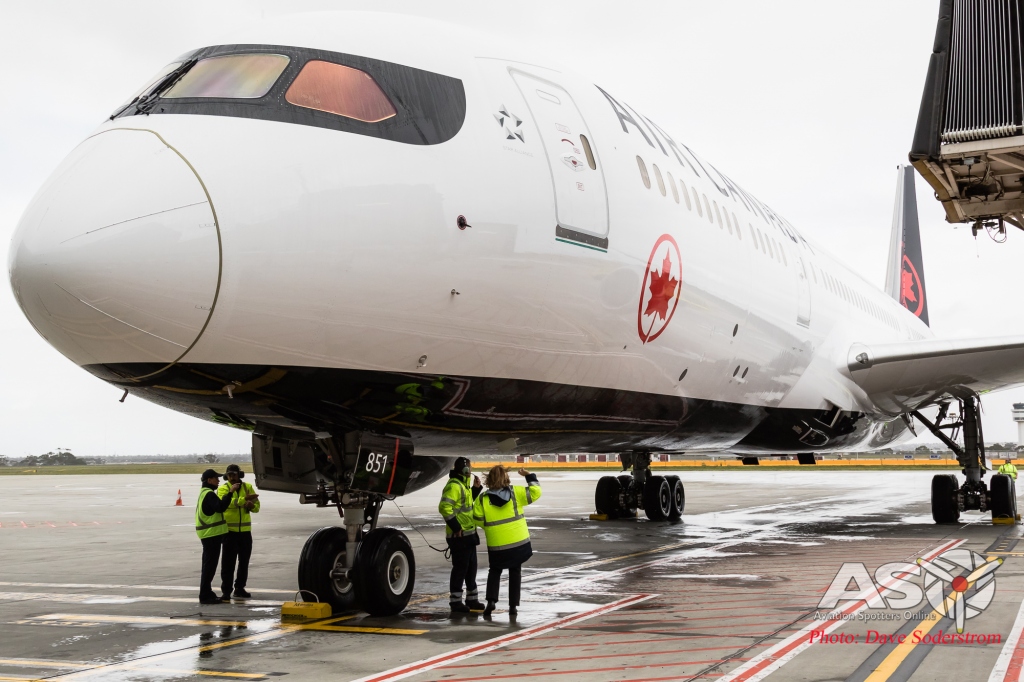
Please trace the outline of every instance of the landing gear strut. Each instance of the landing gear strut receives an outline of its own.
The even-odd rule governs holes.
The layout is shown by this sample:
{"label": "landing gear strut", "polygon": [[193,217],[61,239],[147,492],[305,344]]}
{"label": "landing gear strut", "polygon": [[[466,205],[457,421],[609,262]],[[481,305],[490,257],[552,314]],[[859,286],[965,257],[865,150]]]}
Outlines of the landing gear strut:
{"label": "landing gear strut", "polygon": [[634,517],[638,508],[642,507],[649,520],[656,521],[681,518],[685,504],[685,489],[678,476],[664,476],[653,475],[650,468],[650,453],[644,452],[634,453],[630,452],[619,455],[624,471],[632,468],[632,473],[616,476],[605,476],[599,479],[595,494],[595,505],[598,513],[606,515],[610,518]]}
{"label": "landing gear strut", "polygon": [[[993,475],[989,486],[981,479],[987,469],[984,446],[983,430],[980,415],[980,399],[974,394],[956,398],[960,407],[960,415],[949,414],[949,402],[941,403],[934,424],[918,411],[911,413],[949,448],[956,456],[966,480],[961,487],[955,475],[946,474],[933,476],[931,491],[931,503],[933,520],[938,524],[956,523],[964,510],[992,511],[993,518],[1016,518],[1016,498],[1013,481],[1006,475]],[[959,445],[954,439],[962,428],[963,446]]]}

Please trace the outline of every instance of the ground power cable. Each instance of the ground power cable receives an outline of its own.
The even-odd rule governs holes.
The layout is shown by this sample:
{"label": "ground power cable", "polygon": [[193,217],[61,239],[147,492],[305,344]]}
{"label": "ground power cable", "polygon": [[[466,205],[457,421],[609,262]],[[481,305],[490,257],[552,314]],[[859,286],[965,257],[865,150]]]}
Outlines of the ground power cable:
{"label": "ground power cable", "polygon": [[427,539],[425,535],[420,531],[418,527],[409,520],[400,506],[398,505],[396,500],[392,499],[393,504],[399,511],[401,515],[409,525],[423,540],[426,545],[431,549],[437,552],[442,553],[447,561],[451,562],[451,547],[442,548],[434,547]]}

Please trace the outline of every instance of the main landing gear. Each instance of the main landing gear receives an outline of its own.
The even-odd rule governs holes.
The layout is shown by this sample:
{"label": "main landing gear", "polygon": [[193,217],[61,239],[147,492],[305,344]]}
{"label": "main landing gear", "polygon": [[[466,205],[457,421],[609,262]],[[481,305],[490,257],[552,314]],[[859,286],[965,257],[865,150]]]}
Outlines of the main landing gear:
{"label": "main landing gear", "polygon": [[[931,486],[931,508],[934,521],[940,524],[957,523],[961,512],[966,510],[991,511],[993,519],[1017,519],[1015,484],[1009,476],[998,474],[992,476],[988,487],[982,479],[986,468],[983,433],[980,415],[980,400],[974,393],[958,398],[960,415],[949,413],[950,402],[940,403],[936,420],[933,424],[918,411],[911,413],[954,452],[965,476],[964,484],[960,486],[957,477],[951,474],[934,475]],[[954,440],[961,428],[963,433],[963,447]]]}
{"label": "main landing gear", "polygon": [[360,608],[375,616],[395,615],[405,608],[412,594],[415,578],[415,559],[411,545],[405,534],[393,528],[377,528],[377,516],[384,500],[382,496],[348,492],[341,495],[339,507],[345,524],[344,528],[333,526],[319,529],[309,536],[300,554],[298,580],[300,589],[315,594],[319,600],[330,603],[335,612]]}
{"label": "main landing gear", "polygon": [[649,520],[657,521],[681,518],[685,504],[685,489],[679,477],[653,475],[650,468],[650,452],[624,453],[619,456],[624,470],[632,469],[632,473],[615,476],[605,476],[599,479],[595,493],[595,504],[597,512],[611,518],[635,517],[638,508],[642,507]]}

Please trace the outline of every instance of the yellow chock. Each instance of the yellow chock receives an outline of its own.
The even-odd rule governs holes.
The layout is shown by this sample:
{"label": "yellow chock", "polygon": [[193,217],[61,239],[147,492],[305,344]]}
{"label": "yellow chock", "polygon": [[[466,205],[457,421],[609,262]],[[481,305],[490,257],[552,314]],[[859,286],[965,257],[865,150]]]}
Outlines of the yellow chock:
{"label": "yellow chock", "polygon": [[593,513],[595,514],[590,514],[589,519],[595,521],[607,521],[609,517],[607,514]]}
{"label": "yellow chock", "polygon": [[297,599],[302,591],[312,595],[317,601],[313,602],[299,601],[284,602],[281,609],[281,616],[282,620],[313,620],[325,618],[329,618],[332,614],[332,610],[330,604],[319,601],[316,595],[311,592],[300,590],[295,594]]}
{"label": "yellow chock", "polygon": [[993,525],[1015,525],[1019,519],[1019,515],[1017,518],[1009,517],[997,518],[993,517],[992,521]]}

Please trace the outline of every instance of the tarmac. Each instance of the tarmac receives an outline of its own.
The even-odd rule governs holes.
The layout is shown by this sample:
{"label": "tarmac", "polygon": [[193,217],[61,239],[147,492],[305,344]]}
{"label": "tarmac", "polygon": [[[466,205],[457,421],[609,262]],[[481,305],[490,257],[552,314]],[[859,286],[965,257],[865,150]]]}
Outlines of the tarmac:
{"label": "tarmac", "polygon": [[[543,498],[527,510],[535,554],[524,567],[523,604],[513,622],[502,604],[490,623],[477,615],[451,619],[447,606],[448,563],[426,543],[444,547],[443,524],[435,509],[444,481],[383,507],[381,524],[403,529],[416,549],[416,588],[409,609],[394,618],[374,618],[355,612],[305,624],[281,623],[279,604],[294,597],[298,553],[311,531],[338,522],[335,510],[300,505],[295,496],[264,491],[255,524],[249,601],[202,607],[197,602],[200,547],[193,528],[197,475],[0,476],[0,681],[33,679],[160,680],[270,679],[395,680],[728,680],[1018,680],[1024,660],[1024,552],[1020,525],[993,525],[987,516],[965,512],[959,525],[936,526],[928,513],[931,471],[734,470],[680,471],[688,493],[684,518],[676,522],[648,522],[646,518],[590,521],[597,471],[541,471]],[[870,601],[840,600],[834,608],[818,607],[835,578],[831,592],[859,593]],[[961,635],[952,616],[962,607],[967,616]],[[481,546],[479,582],[486,580],[486,550]],[[894,562],[910,563],[876,575],[876,567]],[[185,506],[173,506],[180,488]]]}

